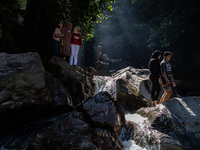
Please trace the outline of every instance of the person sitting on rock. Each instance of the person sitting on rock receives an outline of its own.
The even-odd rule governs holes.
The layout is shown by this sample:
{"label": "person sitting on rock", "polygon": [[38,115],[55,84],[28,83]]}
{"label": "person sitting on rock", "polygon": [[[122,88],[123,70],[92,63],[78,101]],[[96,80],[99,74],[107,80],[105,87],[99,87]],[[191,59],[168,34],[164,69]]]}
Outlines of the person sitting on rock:
{"label": "person sitting on rock", "polygon": [[149,78],[151,81],[152,85],[151,94],[152,102],[152,106],[156,106],[158,103],[158,98],[160,91],[160,87],[159,80],[161,80],[161,75],[160,64],[159,59],[160,61],[162,52],[157,50],[153,52],[151,58],[149,62],[149,67],[150,73]]}
{"label": "person sitting on rock", "polygon": [[112,62],[117,62],[122,60],[120,59],[113,59],[109,58],[107,54],[103,54],[103,56],[102,54],[100,59],[102,59],[100,60],[107,63]]}
{"label": "person sitting on rock", "polygon": [[161,63],[162,80],[162,85],[164,90],[164,94],[163,94],[161,99],[160,102],[161,103],[162,103],[168,100],[172,94],[172,86],[175,87],[176,85],[174,81],[174,78],[173,78],[171,66],[169,62],[171,59],[172,53],[168,51],[166,51],[165,53],[164,51],[163,60]]}
{"label": "person sitting on rock", "polygon": [[109,62],[109,58],[107,54],[103,54],[101,57],[101,60],[104,62]]}

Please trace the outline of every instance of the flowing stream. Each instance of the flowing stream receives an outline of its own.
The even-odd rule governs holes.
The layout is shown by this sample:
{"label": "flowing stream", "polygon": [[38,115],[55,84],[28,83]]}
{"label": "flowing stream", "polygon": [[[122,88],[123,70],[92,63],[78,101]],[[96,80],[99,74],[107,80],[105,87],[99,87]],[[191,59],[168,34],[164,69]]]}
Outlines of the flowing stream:
{"label": "flowing stream", "polygon": [[[18,142],[17,140],[19,135],[19,141],[21,137],[22,138],[28,138],[28,135],[30,135],[31,131],[32,130],[34,126],[42,126],[46,124],[50,123],[56,120],[60,117],[61,117],[66,114],[61,114],[63,115],[56,116],[42,120],[36,120],[33,122],[29,122],[29,123],[22,126],[18,129],[16,130],[14,136],[12,133],[7,135],[5,138],[6,139],[1,139],[0,144],[1,145],[2,145],[7,144],[2,142],[6,141],[15,140],[14,143],[12,144],[16,144]],[[116,82],[117,78],[109,76],[95,76],[94,79],[93,79],[96,84],[96,88],[95,94],[98,94],[99,92],[106,91],[112,95],[115,99],[117,99],[117,95]],[[130,121],[136,123],[142,131],[146,132],[147,136],[151,136],[149,135],[152,134],[147,131],[148,127],[147,127],[149,123],[148,124],[148,119],[141,116],[137,114],[133,114],[127,113],[126,116],[125,115],[127,121]],[[143,148],[137,145],[135,141],[133,140],[129,140],[127,141],[123,141],[124,146],[124,150],[159,150],[159,148],[157,149],[151,147]],[[8,150],[2,146],[0,148],[0,150]]]}
{"label": "flowing stream", "polygon": [[[146,140],[146,148],[141,148],[143,147],[138,146],[134,140],[123,141],[124,146],[124,150],[160,150],[160,143],[158,135],[158,133],[153,133],[156,131],[150,130],[150,124],[149,120],[136,113],[132,114],[127,112],[125,116],[126,117],[126,121],[130,121],[137,125],[139,130],[143,133],[143,135]],[[96,84],[96,89],[95,94],[100,93],[98,92],[106,91],[110,93],[116,100],[117,98],[117,94],[116,81],[123,76],[124,76],[124,73],[122,73],[122,74],[116,77],[114,75],[113,77],[107,76],[96,76],[94,77],[94,81]],[[152,140],[152,136],[157,138],[154,139],[155,144],[153,146],[149,146],[147,142]],[[123,133],[126,134],[128,133]]]}
{"label": "flowing stream", "polygon": [[[96,76],[94,77],[94,81],[96,84],[96,89],[95,94],[99,93],[100,92],[106,91],[112,95],[115,99],[117,98],[117,94],[116,83],[117,78],[108,76]],[[145,118],[137,114],[126,114],[125,117],[126,117],[126,121],[131,121],[136,123],[139,124],[140,128],[143,129],[144,129],[145,126],[147,121],[148,121],[147,118]],[[134,140],[130,140],[128,141],[123,141],[124,146],[124,150],[148,150],[145,148],[143,148],[137,145]]]}

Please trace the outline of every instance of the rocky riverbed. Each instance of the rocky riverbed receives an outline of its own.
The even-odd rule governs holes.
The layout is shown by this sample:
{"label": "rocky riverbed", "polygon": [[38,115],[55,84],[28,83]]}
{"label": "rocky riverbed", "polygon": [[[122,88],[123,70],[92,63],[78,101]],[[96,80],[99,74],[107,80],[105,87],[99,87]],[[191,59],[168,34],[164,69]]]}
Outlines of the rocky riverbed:
{"label": "rocky riverbed", "polygon": [[20,54],[12,54],[0,53],[1,62],[0,65],[0,149],[15,150],[21,149],[28,150],[44,150],[48,149],[67,150],[90,150],[120,150],[127,149],[128,141],[137,144],[141,149],[156,150],[178,150],[193,149],[198,150],[200,146],[198,142],[200,138],[199,116],[200,112],[200,98],[195,96],[191,97],[173,97],[168,101],[155,107],[151,107],[151,100],[150,95],[151,83],[148,79],[149,72],[148,69],[139,69],[128,67],[118,71],[111,76],[96,76],[95,71],[85,70],[78,67],[71,66],[64,60],[54,56],[50,61],[48,67],[44,68],[40,56],[36,53],[31,52]]}

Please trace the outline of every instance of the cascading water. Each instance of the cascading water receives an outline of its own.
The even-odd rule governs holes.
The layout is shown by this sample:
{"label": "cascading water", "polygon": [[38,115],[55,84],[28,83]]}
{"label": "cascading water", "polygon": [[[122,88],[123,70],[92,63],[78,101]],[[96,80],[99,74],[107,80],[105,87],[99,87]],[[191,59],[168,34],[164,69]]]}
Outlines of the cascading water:
{"label": "cascading water", "polygon": [[[134,123],[135,125],[135,129],[138,131],[135,131],[135,134],[139,133],[138,136],[143,136],[140,138],[144,138],[143,141],[147,142],[139,145],[145,145],[145,148],[137,148],[137,150],[160,150],[160,146],[159,133],[158,134],[155,130],[151,130],[151,124],[148,118],[143,117],[140,115],[136,113],[132,114],[127,114],[125,115],[126,119],[126,121],[130,121]],[[129,146],[130,144],[131,143],[137,143],[141,141],[136,141],[130,140],[125,143],[126,144],[127,142]],[[131,147],[129,147],[125,150],[135,150],[131,144]],[[153,141],[153,144],[149,144],[149,141]],[[137,136],[136,134],[135,136]]]}
{"label": "cascading water", "polygon": [[120,75],[118,72],[116,73],[112,76],[94,76],[93,80],[95,83],[95,94],[98,94],[100,92],[106,91],[112,95],[116,100],[117,98],[117,92],[116,85],[116,81],[123,76],[126,76],[126,72],[125,71],[121,73],[120,71]]}
{"label": "cascading water", "polygon": [[112,95],[115,99],[117,98],[116,83],[116,79],[109,76],[94,76],[93,82],[94,81],[96,85],[95,90],[95,94],[98,94],[100,92],[106,91]]}
{"label": "cascading water", "polygon": [[[124,145],[124,150],[160,150],[160,147],[159,134],[154,131],[155,130],[150,130],[151,126],[150,122],[149,122],[148,118],[145,118],[140,115],[136,113],[132,114],[128,113],[124,116],[126,117],[126,121],[130,121],[133,122],[139,131],[141,134],[142,132],[142,137],[140,138],[145,138],[144,141],[147,141],[143,144],[139,144],[144,146],[142,147],[138,146],[136,141],[132,140],[133,138],[133,132],[135,131],[129,131],[129,133],[126,132],[128,131],[121,131],[125,133],[121,133],[123,134],[130,134],[128,135],[122,135],[128,137],[129,135],[130,139],[129,140],[125,140],[123,141],[123,138],[120,137],[123,142]],[[95,94],[100,93],[98,92],[106,91],[112,95],[115,99],[117,99],[117,95],[116,82],[118,79],[124,77],[122,76],[126,76],[126,74],[124,71],[123,73],[117,76],[96,76],[94,77],[94,81],[96,84]],[[153,141],[155,143],[149,143],[149,141]]]}

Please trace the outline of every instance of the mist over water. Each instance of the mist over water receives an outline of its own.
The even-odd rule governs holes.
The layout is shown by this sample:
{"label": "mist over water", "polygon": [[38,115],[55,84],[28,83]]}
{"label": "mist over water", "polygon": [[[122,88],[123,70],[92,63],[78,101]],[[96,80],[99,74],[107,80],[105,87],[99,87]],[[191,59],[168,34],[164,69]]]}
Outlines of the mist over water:
{"label": "mist over water", "polygon": [[[131,0],[118,0],[117,3],[113,3],[113,12],[107,11],[103,13],[109,19],[103,19],[101,23],[97,23],[95,26],[95,33],[94,38],[92,42],[92,47],[91,45],[90,49],[86,48],[82,51],[87,55],[85,58],[86,65],[93,66],[93,65],[97,59],[97,47],[100,42],[102,43],[102,51],[110,57],[108,58],[117,59],[122,59],[122,61],[118,63],[112,63],[113,67],[120,69],[125,67],[130,66],[137,68],[142,68],[147,67],[150,56],[152,51],[148,50],[147,45],[148,38],[150,30],[147,25],[143,25],[138,22],[136,18],[137,13],[135,11]],[[93,56],[94,60],[90,60]]]}

